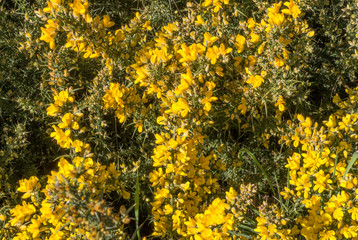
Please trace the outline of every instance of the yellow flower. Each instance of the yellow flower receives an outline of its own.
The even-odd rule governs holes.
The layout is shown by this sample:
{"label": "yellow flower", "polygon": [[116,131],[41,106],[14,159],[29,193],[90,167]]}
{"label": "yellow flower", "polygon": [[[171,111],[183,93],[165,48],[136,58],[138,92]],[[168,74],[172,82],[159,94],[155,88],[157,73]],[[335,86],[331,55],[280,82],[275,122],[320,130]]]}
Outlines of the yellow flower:
{"label": "yellow flower", "polygon": [[204,106],[204,111],[209,112],[211,110],[212,106],[211,102],[217,100],[217,97],[212,97],[212,92],[210,89],[206,94],[205,98],[203,100],[202,98],[202,103]]}
{"label": "yellow flower", "polygon": [[247,112],[247,107],[246,105],[247,101],[246,99],[242,97],[241,99],[241,103],[238,107],[238,111],[239,109],[243,115]]}
{"label": "yellow flower", "polygon": [[316,179],[317,180],[313,181],[315,185],[314,186],[313,190],[316,191],[318,190],[318,193],[321,193],[328,188],[326,186],[327,184],[328,183],[332,183],[332,180],[330,178],[330,174],[325,174],[323,170],[321,170],[315,175]]}
{"label": "yellow flower", "polygon": [[216,66],[216,71],[215,69],[216,74],[222,77],[224,76],[223,69],[224,68],[222,68],[218,66],[217,68]]}
{"label": "yellow flower", "polygon": [[141,121],[137,122],[134,126],[134,128],[135,126],[140,134],[143,130],[143,123]]}
{"label": "yellow flower", "polygon": [[220,51],[218,47],[216,46],[215,46],[208,48],[208,49],[206,53],[206,57],[210,60],[212,65],[216,64],[217,60],[218,59],[220,55]]}
{"label": "yellow flower", "polygon": [[238,195],[238,194],[231,186],[228,192],[226,192],[226,199],[232,204],[234,204],[235,200]]}
{"label": "yellow flower", "polygon": [[238,53],[240,53],[244,50],[245,46],[246,39],[245,38],[245,37],[239,34],[236,37],[235,47],[236,47]]}
{"label": "yellow flower", "polygon": [[257,62],[257,58],[255,56],[251,55],[249,56],[248,57],[248,61],[249,61],[248,65],[250,66],[254,66]]}
{"label": "yellow flower", "polygon": [[181,74],[181,82],[179,86],[175,89],[175,94],[178,95],[179,95],[188,89],[193,83],[193,78],[192,73],[190,68],[187,68],[187,70],[186,74]]}
{"label": "yellow flower", "polygon": [[189,62],[194,61],[197,59],[198,55],[204,52],[206,47],[199,43],[200,44],[193,44],[190,46],[188,48],[184,42],[181,46],[181,49],[177,51],[182,57],[179,61],[180,62]]}
{"label": "yellow flower", "polygon": [[73,149],[74,147],[76,152],[81,152],[82,150],[83,142],[79,140],[74,140],[76,141],[73,141],[71,145],[72,145]]}
{"label": "yellow flower", "polygon": [[283,112],[285,109],[285,105],[286,103],[281,95],[280,95],[278,100],[276,104],[275,102],[275,106],[278,106],[280,111]]}
{"label": "yellow flower", "polygon": [[358,226],[348,226],[350,227],[345,227],[340,231],[341,235],[342,233],[346,239],[355,238],[358,236]]}
{"label": "yellow flower", "polygon": [[260,36],[259,35],[254,33],[255,32],[251,32],[250,35],[251,39],[249,40],[253,43],[256,43],[260,41]]}
{"label": "yellow flower", "polygon": [[253,18],[250,18],[247,20],[248,24],[248,28],[253,29],[255,27],[256,23]]}
{"label": "yellow flower", "polygon": [[173,207],[172,206],[167,204],[167,205],[164,206],[164,210],[163,210],[165,215],[168,215],[172,213],[173,211]]}
{"label": "yellow flower", "polygon": [[152,28],[150,24],[152,23],[150,21],[146,21],[143,26],[143,29],[145,29],[149,31],[153,29]]}
{"label": "yellow flower", "polygon": [[54,125],[52,127],[54,128],[55,132],[53,132],[49,135],[52,137],[56,140],[57,140],[57,144],[58,144],[63,148],[69,148],[71,145],[72,141],[70,137],[71,133],[70,129],[69,129],[64,132],[58,127]]}
{"label": "yellow flower", "polygon": [[41,226],[45,220],[43,217],[39,217],[31,219],[31,223],[27,228],[28,232],[32,233],[32,239],[36,239],[39,235],[41,230]]}
{"label": "yellow flower", "polygon": [[234,65],[235,67],[239,66],[242,61],[242,58],[239,56],[238,56],[234,58],[235,62]]}
{"label": "yellow flower", "polygon": [[76,130],[80,129],[79,128],[79,126],[77,122],[73,121],[74,117],[75,116],[71,113],[67,113],[62,117],[62,121],[58,126],[61,128],[72,128]]}
{"label": "yellow flower", "polygon": [[298,7],[293,0],[288,1],[290,2],[286,2],[283,4],[289,8],[287,9],[283,9],[281,12],[285,14],[292,15],[292,16],[294,19],[298,17],[301,13],[300,9]]}
{"label": "yellow flower", "polygon": [[51,104],[46,110],[47,111],[47,115],[50,116],[56,116],[58,112],[62,111],[61,110],[59,106],[55,104]]}
{"label": "yellow flower", "polygon": [[157,119],[157,123],[160,125],[164,125],[166,121],[166,120],[163,116],[159,116]]}
{"label": "yellow flower", "polygon": [[26,180],[28,179],[20,180],[19,182],[21,187],[17,188],[17,191],[26,193],[22,196],[22,198],[26,198],[30,197],[32,193],[35,188],[40,188],[41,186],[39,182],[38,181],[39,179],[35,176],[33,176],[29,178],[31,179]]}
{"label": "yellow flower", "polygon": [[315,34],[315,32],[313,31],[311,31],[307,33],[308,38],[309,37],[313,37]]}
{"label": "yellow flower", "polygon": [[207,31],[204,35],[204,40],[203,45],[207,47],[209,47],[216,41],[217,41],[218,38],[214,36],[210,36],[212,35],[208,32]]}
{"label": "yellow flower", "polygon": [[178,144],[174,139],[170,139],[169,142],[169,146],[173,149],[177,148]]}
{"label": "yellow flower", "polygon": [[329,231],[323,231],[319,233],[321,234],[318,234],[322,237],[319,239],[324,240],[336,240],[335,233],[335,231],[331,230],[327,230]]}
{"label": "yellow flower", "polygon": [[89,5],[88,2],[84,2],[82,5],[82,0],[74,0],[72,4],[71,2],[69,5],[73,10],[74,15],[77,17],[79,17],[81,15],[85,15],[87,11],[88,5]]}
{"label": "yellow flower", "polygon": [[329,118],[329,121],[324,121],[324,124],[329,128],[333,128],[337,126],[336,117],[333,115],[332,114]]}
{"label": "yellow flower", "polygon": [[276,57],[273,59],[275,59],[273,63],[273,65],[277,68],[278,68],[284,65],[285,64],[285,60],[280,57]]}
{"label": "yellow flower", "polygon": [[165,34],[159,34],[158,38],[155,38],[154,41],[156,42],[155,45],[155,46],[159,48],[166,47],[168,46],[167,38],[163,35]]}
{"label": "yellow flower", "polygon": [[155,197],[154,198],[162,201],[164,198],[168,198],[170,196],[169,191],[169,190],[165,188],[162,188],[156,191],[158,192],[155,193]]}
{"label": "yellow flower", "polygon": [[257,88],[261,86],[261,85],[264,81],[264,80],[260,75],[256,75],[254,76],[249,76],[251,77],[247,80],[246,81],[247,83],[252,84],[253,89],[254,88]]}
{"label": "yellow flower", "polygon": [[48,43],[49,43],[51,49],[54,49],[55,47],[55,41],[56,33],[58,26],[57,21],[52,21],[54,20],[50,19],[46,22],[48,23],[45,25],[46,28],[41,27],[42,35],[41,34],[40,40],[42,40]]}
{"label": "yellow flower", "polygon": [[155,134],[156,140],[155,144],[156,142],[156,144],[160,144],[164,143],[165,139],[165,136],[163,135]]}
{"label": "yellow flower", "polygon": [[204,25],[207,23],[205,22],[204,22],[200,14],[199,16],[198,14],[197,19],[195,22],[196,25]]}
{"label": "yellow flower", "polygon": [[103,18],[102,22],[104,27],[105,28],[109,28],[113,26],[114,26],[115,23],[110,21],[110,17],[108,15],[104,15]]}
{"label": "yellow flower", "polygon": [[163,180],[162,175],[163,177],[163,172],[162,168],[159,168],[158,171],[155,170],[149,174],[149,180],[152,184],[153,187],[157,186],[159,184],[163,182],[160,180]]}
{"label": "yellow flower", "polygon": [[349,211],[348,209],[348,213],[350,213],[352,217],[352,220],[357,221],[358,219],[358,208],[356,207],[351,208]]}
{"label": "yellow flower", "polygon": [[69,102],[73,102],[74,100],[74,98],[70,96],[69,95],[68,90],[64,91],[62,91],[57,95],[54,96],[55,104],[61,107],[65,103]]}
{"label": "yellow flower", "polygon": [[10,223],[13,227],[14,226],[18,223],[22,223],[21,224],[28,220],[30,220],[31,215],[36,212],[36,209],[34,205],[30,204],[28,204],[24,201],[23,200],[22,205],[16,205],[12,210],[11,208],[10,212],[13,217],[10,221]]}
{"label": "yellow flower", "polygon": [[232,52],[232,48],[225,48],[225,45],[222,43],[221,42],[219,49],[221,55],[224,56],[229,53]]}
{"label": "yellow flower", "polygon": [[281,0],[279,3],[275,3],[272,8],[268,8],[268,12],[272,14],[280,13],[279,12],[279,11],[282,5],[282,4]]}
{"label": "yellow flower", "polygon": [[174,30],[175,31],[178,31],[179,29],[178,24],[179,26],[178,22],[173,22],[175,23],[171,23],[166,26],[163,27],[163,28],[169,35],[173,35]]}
{"label": "yellow flower", "polygon": [[258,49],[258,54],[262,54],[263,51],[265,46],[266,42],[263,42]]}
{"label": "yellow flower", "polygon": [[283,23],[285,19],[284,14],[270,14],[269,12],[269,21],[272,25],[276,25],[279,26],[283,24],[281,23]]}

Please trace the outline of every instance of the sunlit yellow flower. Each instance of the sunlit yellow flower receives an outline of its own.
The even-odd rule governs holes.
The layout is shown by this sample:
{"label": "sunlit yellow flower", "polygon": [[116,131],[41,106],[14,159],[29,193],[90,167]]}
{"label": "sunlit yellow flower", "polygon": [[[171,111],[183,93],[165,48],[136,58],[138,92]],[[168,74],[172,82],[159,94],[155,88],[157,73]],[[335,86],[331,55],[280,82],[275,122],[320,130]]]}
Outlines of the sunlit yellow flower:
{"label": "sunlit yellow flower", "polygon": [[20,186],[21,187],[17,188],[17,191],[26,193],[22,196],[22,198],[26,198],[30,197],[32,193],[35,188],[40,188],[41,186],[39,182],[37,181],[39,180],[37,177],[33,176],[28,179],[20,180]]}
{"label": "sunlit yellow flower", "polygon": [[281,12],[289,15],[293,15],[292,16],[294,19],[298,17],[301,13],[300,9],[298,7],[293,0],[288,1],[290,2],[286,2],[283,4],[289,8],[287,9],[285,9],[281,10]]}
{"label": "sunlit yellow flower", "polygon": [[55,41],[56,33],[58,26],[58,22],[51,19],[50,19],[47,21],[46,28],[41,27],[42,35],[41,34],[40,40],[42,40],[48,43],[49,43],[50,48],[53,49],[55,48]]}
{"label": "sunlit yellow flower", "polygon": [[261,85],[264,81],[264,80],[260,75],[256,75],[254,76],[250,76],[248,80],[246,80],[247,83],[252,84],[253,89],[254,88],[257,88],[261,86]]}
{"label": "sunlit yellow flower", "polygon": [[285,105],[286,103],[281,95],[280,95],[278,100],[275,104],[276,107],[277,105],[279,109],[282,113],[285,109]]}

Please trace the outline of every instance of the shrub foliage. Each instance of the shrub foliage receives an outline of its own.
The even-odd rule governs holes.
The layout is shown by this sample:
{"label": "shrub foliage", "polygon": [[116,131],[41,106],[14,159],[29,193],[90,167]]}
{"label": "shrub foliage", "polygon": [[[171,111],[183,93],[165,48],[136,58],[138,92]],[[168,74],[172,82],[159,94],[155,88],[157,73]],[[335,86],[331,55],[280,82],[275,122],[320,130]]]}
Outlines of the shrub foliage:
{"label": "shrub foliage", "polygon": [[357,75],[358,41],[358,3],[354,1],[314,1],[208,0],[197,2],[175,0],[137,1],[109,1],[61,0],[35,1],[14,0],[0,3],[0,94],[0,119],[2,135],[0,141],[0,199],[2,206],[0,213],[0,236],[4,239],[300,239],[358,239],[357,165],[358,97]]}

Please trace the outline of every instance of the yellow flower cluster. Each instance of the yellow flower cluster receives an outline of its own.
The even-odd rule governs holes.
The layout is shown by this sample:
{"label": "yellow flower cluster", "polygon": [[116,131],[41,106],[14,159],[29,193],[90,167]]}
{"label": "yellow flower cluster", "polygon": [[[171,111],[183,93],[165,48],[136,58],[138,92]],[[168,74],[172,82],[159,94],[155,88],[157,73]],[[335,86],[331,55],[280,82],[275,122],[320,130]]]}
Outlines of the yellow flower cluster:
{"label": "yellow flower cluster", "polygon": [[[230,208],[229,204],[225,203],[225,201],[218,198],[216,198],[207,208],[203,214],[199,214],[195,215],[194,219],[189,218],[189,220],[184,224],[187,225],[188,230],[188,235],[192,235],[195,236],[195,239],[230,239],[228,231],[233,230],[233,224],[234,222],[232,214],[225,214],[225,210]],[[220,230],[216,227],[220,225]]]}
{"label": "yellow flower cluster", "polygon": [[66,149],[71,148],[75,150],[75,152],[80,153],[84,149],[90,150],[90,146],[77,139],[73,139],[74,136],[71,137],[71,133],[75,131],[79,134],[85,131],[85,127],[80,129],[78,122],[84,114],[79,112],[74,107],[74,114],[70,112],[66,113],[61,117],[60,117],[63,113],[63,108],[69,108],[68,103],[73,103],[75,98],[69,95],[69,90],[67,89],[66,91],[62,91],[58,93],[58,91],[54,89],[54,102],[47,109],[47,115],[52,116],[57,116],[61,118],[61,122],[57,125],[52,125],[54,132],[52,132],[50,136],[56,140],[59,146]]}
{"label": "yellow flower cluster", "polygon": [[[47,116],[56,118],[56,122],[52,125],[53,131],[50,135],[62,149],[70,149],[69,155],[71,160],[60,157],[58,164],[58,170],[51,172],[46,181],[42,179],[42,185],[37,177],[32,177],[27,180],[21,180],[18,192],[24,193],[22,204],[14,206],[9,212],[9,216],[2,215],[1,221],[7,221],[5,228],[8,229],[7,234],[3,239],[47,239],[51,240],[58,239],[107,239],[111,238],[118,239],[127,239],[123,231],[125,223],[130,221],[125,210],[120,212],[108,203],[104,195],[115,192],[124,199],[130,199],[130,193],[125,190],[124,185],[121,181],[121,171],[117,170],[114,163],[104,165],[94,161],[91,157],[92,156],[90,144],[85,142],[86,127],[80,127],[83,111],[79,110],[75,101],[73,87],[63,88],[70,76],[67,68],[62,72],[57,69],[59,61],[55,51],[59,48],[65,49],[69,48],[91,58],[102,56],[108,69],[110,60],[105,53],[105,48],[98,48],[102,44],[96,45],[88,40],[95,36],[94,43],[98,43],[99,35],[94,34],[95,30],[105,34],[106,28],[110,28],[114,23],[105,15],[101,21],[98,17],[92,19],[87,10],[89,5],[87,1],[75,0],[70,2],[61,0],[47,1],[47,6],[37,12],[38,16],[47,21],[45,28],[41,28],[42,35],[39,39],[49,44],[52,51],[45,55],[48,59],[48,66],[51,71],[49,85],[55,85],[62,90],[52,89],[53,101],[47,109]],[[86,23],[88,28],[92,31],[86,38],[78,37],[76,26],[80,23]],[[63,32],[67,33],[67,43],[60,47],[57,38]],[[66,25],[64,19],[69,18],[75,20],[70,24]],[[60,78],[58,73],[63,74]],[[118,42],[122,38],[117,38]]]}
{"label": "yellow flower cluster", "polygon": [[117,83],[111,83],[110,88],[111,89],[107,90],[105,96],[103,96],[104,106],[105,110],[110,108],[115,109],[115,113],[121,123],[123,123],[126,119],[127,118],[131,116],[131,113],[135,111],[134,107],[139,103],[141,102],[141,100],[138,95],[136,89],[137,88],[128,88],[123,85],[121,85]]}
{"label": "yellow flower cluster", "polygon": [[[298,34],[307,34],[307,24],[297,21],[300,11],[293,1],[283,3],[287,8],[281,8],[281,2],[268,9],[268,13],[260,22],[256,22],[251,18],[244,22],[235,36],[227,36],[221,32],[230,20],[229,13],[237,17],[237,12],[230,12],[230,8],[229,1],[206,1],[200,5],[192,5],[182,23],[172,22],[163,27],[157,32],[153,40],[143,42],[135,57],[135,63],[130,66],[129,72],[131,79],[136,85],[128,88],[121,84],[112,84],[104,97],[105,108],[113,108],[121,123],[136,111],[144,114],[133,119],[140,133],[143,129],[143,123],[154,117],[162,130],[155,134],[157,144],[152,155],[154,171],[150,175],[150,180],[154,189],[154,199],[152,211],[154,218],[154,235],[159,235],[164,238],[203,234],[203,239],[228,238],[228,229],[232,229],[231,223],[217,222],[221,230],[211,223],[209,216],[215,217],[217,213],[210,213],[213,205],[222,205],[221,215],[228,206],[219,199],[211,200],[219,188],[218,179],[212,175],[214,168],[223,171],[226,167],[213,152],[203,153],[207,136],[202,129],[208,129],[216,122],[212,120],[222,115],[220,109],[215,109],[214,103],[220,99],[235,107],[233,112],[226,112],[228,119],[242,121],[240,114],[245,115],[248,110],[248,97],[252,100],[261,93],[255,91],[266,83],[274,86],[278,83],[270,83],[270,78],[279,71],[289,71],[288,61],[291,53],[286,48]],[[286,103],[282,95],[276,95],[277,99],[278,115],[284,111]],[[225,83],[227,76],[235,76],[242,79],[239,83],[236,79]],[[255,117],[262,120],[264,116],[259,114],[260,109],[255,109]],[[267,46],[278,46],[273,55],[271,47],[265,52]],[[192,25],[197,27],[197,32],[191,31]],[[217,91],[217,85],[226,90]],[[189,32],[183,36],[180,30]],[[155,101],[156,106],[147,103]],[[236,103],[237,95],[241,101]],[[264,60],[269,63],[260,65]],[[232,213],[225,221],[231,219]],[[208,32],[211,27],[216,29]],[[209,205],[205,206],[204,201]],[[198,32],[203,32],[202,36]]]}
{"label": "yellow flower cluster", "polygon": [[40,189],[41,185],[38,181],[39,180],[37,177],[33,176],[29,178],[31,179],[25,180],[20,180],[19,185],[20,183],[20,187],[17,190],[20,192],[26,193],[21,197],[25,199],[31,196],[33,202],[35,201],[33,197],[34,197],[35,189]]}
{"label": "yellow flower cluster", "polygon": [[[124,190],[123,185],[119,183],[118,178],[121,173],[115,169],[114,163],[107,167],[95,162],[90,158],[85,158],[77,157],[72,160],[72,164],[62,157],[58,162],[59,171],[53,171],[47,180],[45,188],[40,192],[40,185],[36,177],[32,177],[28,180],[22,180],[17,191],[25,192],[22,198],[25,199],[31,195],[31,202],[27,203],[24,199],[22,205],[18,205],[10,210],[11,216],[9,224],[19,230],[12,239],[47,239],[51,240],[60,239],[74,239],[81,235],[84,239],[94,239],[103,238],[110,234],[117,237],[116,239],[125,239],[120,227],[121,220],[118,214],[113,213],[113,209],[106,204],[102,197],[103,194],[116,190],[121,192],[124,198],[129,198],[129,193]],[[114,226],[111,233],[103,227],[103,223]],[[90,219],[88,218],[97,218],[98,222]],[[86,218],[87,223],[83,222]]]}
{"label": "yellow flower cluster", "polygon": [[[114,33],[109,31],[109,28],[113,27],[115,23],[111,21],[108,15],[101,17],[97,16],[93,18],[88,11],[89,2],[85,0],[66,1],[60,0],[47,1],[47,6],[42,11],[41,9],[36,13],[43,19],[47,19],[46,29],[41,27],[42,35],[39,39],[49,43],[50,49],[55,49],[56,43],[56,36],[61,33],[67,35],[66,43],[60,48],[68,48],[80,54],[85,58],[101,58],[105,63],[110,73],[112,72],[114,62],[111,56],[120,52],[121,57],[128,58],[132,48],[139,42],[146,31],[151,30],[150,21],[144,21],[138,12],[136,16],[129,25],[123,26],[122,29],[118,29]],[[136,34],[136,38],[128,37]],[[66,19],[71,19],[71,21],[65,20]],[[138,28],[137,26],[143,26]]]}
{"label": "yellow flower cluster", "polygon": [[[358,104],[357,97],[358,89],[347,89],[348,99],[344,102],[337,94],[333,100],[341,109],[331,115],[321,128],[311,118],[297,115],[297,122],[288,121],[288,125],[292,132],[282,136],[281,142],[297,149],[288,160],[289,178],[290,187],[285,187],[285,191],[280,193],[286,198],[303,205],[306,211],[295,219],[295,229],[288,229],[284,224],[274,225],[264,213],[258,219],[259,223],[257,230],[263,238],[265,236],[270,239],[295,239],[294,235],[300,234],[307,239],[314,239],[318,238],[327,239],[356,239],[358,226],[356,222],[358,206],[356,196],[358,192],[358,179],[353,169],[354,164],[354,150],[357,142],[358,120],[357,108]],[[286,231],[286,235],[279,234],[279,230]]]}

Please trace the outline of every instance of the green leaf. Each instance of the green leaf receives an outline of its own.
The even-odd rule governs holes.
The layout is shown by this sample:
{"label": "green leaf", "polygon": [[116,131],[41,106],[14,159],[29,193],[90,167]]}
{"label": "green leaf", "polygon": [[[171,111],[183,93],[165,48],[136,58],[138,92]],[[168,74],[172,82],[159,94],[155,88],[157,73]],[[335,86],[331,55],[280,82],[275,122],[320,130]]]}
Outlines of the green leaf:
{"label": "green leaf", "polygon": [[252,152],[245,148],[243,148],[239,151],[242,152],[242,151],[247,153],[254,161],[261,171],[268,181],[268,182],[273,193],[276,194],[272,183],[268,175],[265,170],[264,170],[262,166],[256,158],[252,153]]}
{"label": "green leaf", "polygon": [[356,151],[353,155],[350,161],[349,162],[345,172],[343,176],[343,178],[345,178],[349,171],[353,166],[358,157],[358,151]]}
{"label": "green leaf", "polygon": [[135,211],[136,223],[137,235],[138,239],[141,239],[139,225],[139,189],[140,191],[139,182],[139,178],[138,169],[137,171],[136,184],[135,201]]}
{"label": "green leaf", "polygon": [[278,200],[279,200],[281,207],[282,210],[283,208],[284,210],[285,206],[283,203],[282,196],[281,196],[279,184],[277,179],[276,175],[274,175],[277,189],[279,198]]}
{"label": "green leaf", "polygon": [[258,233],[254,230],[255,229],[251,227],[243,224],[239,224],[239,228],[247,230],[254,233]]}
{"label": "green leaf", "polygon": [[335,180],[335,174],[338,161],[338,156],[339,148],[337,148],[335,162],[333,174],[333,183]]}

